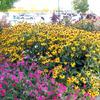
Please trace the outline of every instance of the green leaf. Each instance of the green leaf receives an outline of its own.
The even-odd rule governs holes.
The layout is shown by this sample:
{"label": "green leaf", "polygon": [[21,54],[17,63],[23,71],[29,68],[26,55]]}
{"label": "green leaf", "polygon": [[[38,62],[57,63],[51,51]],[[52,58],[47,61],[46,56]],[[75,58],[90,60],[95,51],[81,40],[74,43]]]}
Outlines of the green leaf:
{"label": "green leaf", "polygon": [[0,11],[6,11],[12,7],[15,1],[18,1],[16,0],[0,0]]}

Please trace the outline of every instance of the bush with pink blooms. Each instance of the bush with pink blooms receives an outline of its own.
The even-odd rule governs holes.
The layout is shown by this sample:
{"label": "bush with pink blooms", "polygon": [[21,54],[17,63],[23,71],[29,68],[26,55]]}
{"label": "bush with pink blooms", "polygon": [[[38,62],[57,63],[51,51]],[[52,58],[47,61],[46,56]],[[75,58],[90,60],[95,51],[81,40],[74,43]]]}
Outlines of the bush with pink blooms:
{"label": "bush with pink blooms", "polygon": [[70,99],[76,100],[82,98],[83,98],[83,100],[87,99],[88,100],[90,97],[88,93],[86,93],[83,95],[82,96],[82,91],[80,89],[74,90],[73,86],[67,86],[61,83],[56,81],[55,79],[51,77],[52,71],[52,70],[48,72],[48,70],[46,69],[42,70],[41,67],[39,67],[38,63],[33,61],[34,62],[29,62],[26,58],[21,61],[17,61],[16,63],[12,62],[14,63],[9,62],[5,57],[1,56],[2,60],[3,59],[1,63],[0,64],[0,100],[72,100]]}

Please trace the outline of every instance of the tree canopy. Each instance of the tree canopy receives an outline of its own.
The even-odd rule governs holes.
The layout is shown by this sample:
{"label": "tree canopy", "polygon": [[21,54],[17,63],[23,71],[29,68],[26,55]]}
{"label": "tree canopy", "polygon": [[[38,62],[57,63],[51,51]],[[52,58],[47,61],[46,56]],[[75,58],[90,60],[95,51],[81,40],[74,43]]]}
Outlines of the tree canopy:
{"label": "tree canopy", "polygon": [[13,6],[14,2],[18,1],[16,0],[0,0],[0,11],[7,11],[9,9]]}
{"label": "tree canopy", "polygon": [[73,0],[73,7],[75,11],[79,13],[79,12],[84,13],[89,10],[89,7],[88,0]]}

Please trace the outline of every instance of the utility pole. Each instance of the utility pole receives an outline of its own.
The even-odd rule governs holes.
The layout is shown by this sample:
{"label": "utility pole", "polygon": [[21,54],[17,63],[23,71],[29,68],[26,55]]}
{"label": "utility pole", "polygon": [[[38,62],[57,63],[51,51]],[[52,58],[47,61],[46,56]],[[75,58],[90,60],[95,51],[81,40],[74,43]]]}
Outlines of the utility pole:
{"label": "utility pole", "polygon": [[58,0],[58,15],[60,15],[60,0]]}

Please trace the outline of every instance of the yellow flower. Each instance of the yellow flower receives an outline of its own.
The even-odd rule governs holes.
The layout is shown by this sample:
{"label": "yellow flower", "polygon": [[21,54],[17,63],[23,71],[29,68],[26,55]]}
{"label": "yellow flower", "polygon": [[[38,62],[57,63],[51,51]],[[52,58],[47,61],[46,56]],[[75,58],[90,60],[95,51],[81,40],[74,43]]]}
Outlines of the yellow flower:
{"label": "yellow flower", "polygon": [[77,90],[80,88],[77,86],[75,86],[74,89]]}
{"label": "yellow flower", "polygon": [[72,82],[75,82],[76,81],[76,77],[72,76],[71,78]]}
{"label": "yellow flower", "polygon": [[65,78],[65,75],[59,75],[60,78],[63,79]]}
{"label": "yellow flower", "polygon": [[81,77],[81,73],[79,73],[78,72],[77,77]]}
{"label": "yellow flower", "polygon": [[45,43],[41,43],[42,46],[45,46],[47,44]]}
{"label": "yellow flower", "polygon": [[96,95],[95,92],[92,92],[91,95],[93,97],[97,96]]}
{"label": "yellow flower", "polygon": [[92,58],[94,59],[92,60],[97,61],[97,58],[95,57]]}
{"label": "yellow flower", "polygon": [[71,57],[74,57],[74,54],[71,54]]}
{"label": "yellow flower", "polygon": [[94,50],[92,50],[91,53],[96,53],[96,51]]}
{"label": "yellow flower", "polygon": [[55,62],[60,62],[60,58],[55,58],[57,59],[54,59]]}
{"label": "yellow flower", "polygon": [[83,88],[82,91],[83,96],[86,92]]}
{"label": "yellow flower", "polygon": [[53,72],[53,74],[57,74],[55,75],[59,74],[58,69],[54,69]]}
{"label": "yellow flower", "polygon": [[91,94],[92,92],[91,88],[90,90],[89,88],[88,93]]}
{"label": "yellow flower", "polygon": [[54,75],[51,77],[56,78],[57,78],[57,75]]}
{"label": "yellow flower", "polygon": [[73,83],[72,82],[71,78],[67,78],[67,83],[69,84]]}
{"label": "yellow flower", "polygon": [[74,42],[75,46],[79,46],[79,43],[78,42]]}
{"label": "yellow flower", "polygon": [[48,69],[44,69],[44,72],[48,72]]}
{"label": "yellow flower", "polygon": [[84,55],[87,57],[88,57],[92,56],[89,54]]}
{"label": "yellow flower", "polygon": [[61,53],[62,50],[60,49],[58,49],[58,53]]}
{"label": "yellow flower", "polygon": [[90,76],[91,72],[90,74],[90,71],[86,71],[86,75],[89,76]]}
{"label": "yellow flower", "polygon": [[95,91],[95,95],[98,96],[100,95],[99,91]]}
{"label": "yellow flower", "polygon": [[52,54],[55,55],[57,54],[57,51],[54,50],[53,52],[52,50]]}
{"label": "yellow flower", "polygon": [[57,68],[61,70],[62,69],[62,65],[58,65],[58,67]]}
{"label": "yellow flower", "polygon": [[78,81],[76,78],[75,83],[79,84],[79,79]]}
{"label": "yellow flower", "polygon": [[68,62],[64,62],[65,66],[67,63]]}
{"label": "yellow flower", "polygon": [[46,61],[42,61],[42,64],[46,64]]}
{"label": "yellow flower", "polygon": [[76,63],[75,62],[71,62],[71,67],[75,67],[76,65]]}
{"label": "yellow flower", "polygon": [[84,77],[81,77],[80,79],[85,85],[86,81]]}
{"label": "yellow flower", "polygon": [[82,48],[81,48],[84,52],[86,50],[86,46],[82,46]]}
{"label": "yellow flower", "polygon": [[75,47],[71,47],[72,52],[73,51],[76,51],[76,48]]}

